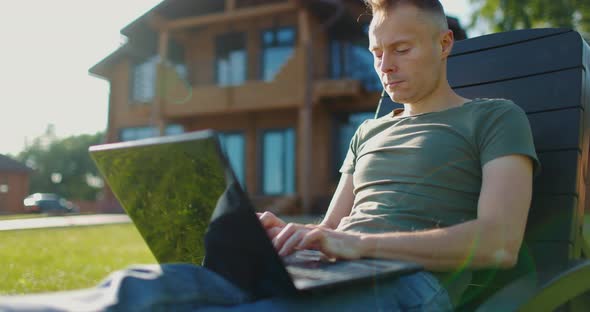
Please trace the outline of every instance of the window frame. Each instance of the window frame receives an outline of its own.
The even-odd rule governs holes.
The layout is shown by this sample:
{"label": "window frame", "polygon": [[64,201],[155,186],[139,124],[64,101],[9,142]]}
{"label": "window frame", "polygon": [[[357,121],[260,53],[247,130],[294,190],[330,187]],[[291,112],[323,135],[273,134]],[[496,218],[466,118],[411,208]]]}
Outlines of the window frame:
{"label": "window frame", "polygon": [[[136,126],[122,127],[118,129],[118,142],[126,142],[156,137],[158,136],[158,130],[155,126],[145,125],[140,125]],[[123,132],[127,130],[137,130],[135,131],[144,130],[146,131],[151,130],[152,134],[148,136],[145,136],[128,140],[123,140]],[[184,125],[180,124],[167,124],[164,132],[164,136],[180,134],[186,132]],[[174,127],[181,127],[182,132],[176,132],[172,133],[168,130]]]}
{"label": "window frame", "polygon": [[[230,87],[241,86],[247,81],[249,72],[247,33],[242,31],[243,32],[230,32],[218,35],[215,37],[214,54],[215,58],[214,65],[214,80],[216,85],[220,87]],[[244,74],[242,80],[238,82],[223,83],[220,81],[219,68],[219,63],[222,58],[223,60],[222,53],[228,61],[230,60],[229,56],[232,51],[240,51],[236,50],[229,49],[226,51],[222,51],[221,41],[225,40],[227,42],[235,41],[238,36],[242,38],[238,39],[242,41],[242,49],[244,53]],[[232,67],[230,63],[230,69]],[[233,74],[233,71],[229,72]]]}
{"label": "window frame", "polygon": [[[156,90],[157,80],[157,67],[160,61],[159,55],[155,54],[144,58],[132,60],[129,72],[129,102],[133,105],[151,105],[155,99],[157,94]],[[152,93],[150,98],[143,97],[139,99],[136,95],[137,88],[136,83],[138,75],[138,68],[142,66],[149,66],[153,73],[152,81],[147,82],[147,77],[142,79],[146,79],[145,83],[151,84],[152,88],[151,87]]]}
{"label": "window frame", "polygon": [[[289,47],[292,49],[292,53],[296,53],[295,52],[298,36],[297,27],[291,25],[287,26],[273,27],[261,29],[260,34],[260,50],[261,52],[259,58],[259,75],[258,79],[262,81],[272,82],[274,78],[278,72],[273,75],[273,77],[267,80],[264,76],[265,70],[265,54],[268,48],[274,48]],[[291,30],[293,33],[293,38],[291,43],[281,43],[278,39],[278,33],[282,30]],[[272,33],[272,42],[269,46],[265,40],[265,34],[269,32]]]}
{"label": "window frame", "polygon": [[[247,176],[246,178],[247,169],[246,171],[247,165],[247,156],[246,152],[247,148],[246,135],[246,130],[231,130],[229,131],[218,131],[219,140],[221,149],[225,155],[227,161],[235,175],[242,188],[242,189],[246,190],[246,182]],[[240,181],[240,176],[232,164],[229,156],[225,150],[225,145],[223,137],[231,135],[241,135],[243,141],[243,145],[242,156],[243,160],[242,177],[243,181]]]}
{"label": "window frame", "polygon": [[[258,193],[263,196],[286,196],[298,193],[297,192],[297,138],[296,127],[276,127],[274,128],[269,128],[261,129],[258,136],[259,140],[258,151],[258,174],[259,178],[258,183]],[[292,192],[286,189],[288,184],[288,178],[286,172],[284,182],[282,180],[282,190],[277,193],[268,193],[265,189],[265,175],[264,177],[265,169],[265,136],[269,133],[282,133],[284,140],[288,131],[292,132],[293,140],[292,138],[293,144],[292,149],[293,151],[292,178],[291,182],[293,186]],[[283,172],[287,171],[287,158],[286,153],[282,155],[281,164]],[[287,146],[286,145],[282,147],[286,150]]]}
{"label": "window frame", "polygon": [[[373,65],[374,60],[371,52],[367,49],[368,43],[368,36],[369,24],[364,22],[361,26],[362,30],[365,35],[361,38],[329,38],[327,53],[328,53],[328,62],[329,66],[328,73],[331,79],[353,79],[358,80],[365,89],[370,92],[380,92],[384,89],[378,75],[374,72]],[[360,70],[352,65],[363,61],[357,57],[356,49],[362,53],[362,58],[366,57],[367,68],[364,67]],[[364,75],[359,75],[359,73],[364,73]]]}

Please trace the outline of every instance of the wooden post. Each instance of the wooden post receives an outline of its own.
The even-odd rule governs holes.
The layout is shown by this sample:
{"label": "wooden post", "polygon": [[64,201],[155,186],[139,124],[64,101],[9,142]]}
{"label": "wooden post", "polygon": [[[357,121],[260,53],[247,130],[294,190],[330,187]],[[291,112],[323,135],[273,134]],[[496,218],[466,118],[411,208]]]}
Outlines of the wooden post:
{"label": "wooden post", "polygon": [[232,11],[236,9],[236,0],[225,0],[225,11]]}
{"label": "wooden post", "polygon": [[115,117],[115,97],[113,91],[113,81],[114,79],[112,75],[109,78],[109,100],[108,109],[107,130],[105,136],[102,143],[107,143],[118,142],[120,138],[118,136],[116,129],[116,127],[112,126],[116,124]]}
{"label": "wooden post", "polygon": [[166,77],[165,68],[167,65],[168,50],[169,42],[169,35],[168,31],[161,31],[159,34],[158,51],[160,59],[157,70],[157,89],[155,102],[152,111],[152,119],[158,130],[158,135],[160,136],[164,135],[166,125],[163,116],[163,109],[165,104],[166,82]]}
{"label": "wooden post", "polygon": [[300,158],[298,162],[301,166],[299,170],[299,177],[298,186],[301,194],[302,214],[308,214],[311,212],[312,200],[311,190],[313,181],[311,181],[312,173],[312,132],[313,80],[313,61],[312,34],[310,29],[308,12],[303,8],[299,9],[298,19],[300,39],[300,45],[304,47],[305,63],[305,75],[304,102],[299,111],[299,120],[298,125],[301,145]]}
{"label": "wooden post", "polygon": [[259,187],[261,178],[258,174],[260,170],[257,157],[258,153],[257,137],[258,133],[256,128],[257,126],[255,116],[255,114],[251,113],[246,113],[247,123],[245,134],[246,146],[246,185],[247,189],[250,194],[258,194],[260,191]]}
{"label": "wooden post", "polygon": [[169,35],[168,31],[161,31],[159,35],[159,46],[158,51],[161,61],[163,61],[167,60]]}

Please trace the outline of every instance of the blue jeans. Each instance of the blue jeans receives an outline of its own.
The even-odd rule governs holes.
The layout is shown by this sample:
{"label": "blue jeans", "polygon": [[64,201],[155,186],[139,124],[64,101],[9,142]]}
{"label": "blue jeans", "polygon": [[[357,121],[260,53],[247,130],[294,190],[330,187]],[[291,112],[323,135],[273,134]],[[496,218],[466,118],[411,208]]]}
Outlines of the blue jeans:
{"label": "blue jeans", "polygon": [[161,266],[155,265],[136,266],[113,273],[95,288],[73,291],[44,294],[0,297],[0,311],[175,311],[302,311],[311,309],[315,311],[451,311],[452,307],[448,294],[433,275],[427,272],[420,272],[398,278],[336,289],[317,294],[305,294],[289,297],[277,297],[254,301],[245,293],[218,275],[202,267],[186,264],[170,264]]}

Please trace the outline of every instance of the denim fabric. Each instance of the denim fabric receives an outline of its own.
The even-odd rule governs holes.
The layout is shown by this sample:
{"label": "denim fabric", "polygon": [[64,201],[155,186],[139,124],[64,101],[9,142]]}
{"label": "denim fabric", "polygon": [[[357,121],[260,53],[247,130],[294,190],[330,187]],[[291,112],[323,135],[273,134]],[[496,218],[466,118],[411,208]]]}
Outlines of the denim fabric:
{"label": "denim fabric", "polygon": [[446,290],[442,288],[435,277],[427,272],[420,272],[393,280],[377,282],[351,287],[338,289],[315,295],[303,295],[286,298],[273,298],[227,307],[211,306],[201,310],[206,312],[219,311],[329,311],[343,312],[348,311],[354,312],[363,311],[402,311],[413,312],[422,311],[427,312],[452,311],[452,305]]}
{"label": "denim fabric", "polygon": [[447,292],[429,272],[421,272],[391,280],[381,281],[327,291],[322,293],[301,295],[289,297],[278,297],[255,301],[251,301],[245,293],[218,275],[202,267],[185,264],[169,264],[160,266],[156,265],[137,266],[113,273],[95,288],[75,291],[48,294],[0,297],[0,311],[124,311],[128,312],[141,311],[302,311],[306,310],[325,311],[451,311],[452,307]]}

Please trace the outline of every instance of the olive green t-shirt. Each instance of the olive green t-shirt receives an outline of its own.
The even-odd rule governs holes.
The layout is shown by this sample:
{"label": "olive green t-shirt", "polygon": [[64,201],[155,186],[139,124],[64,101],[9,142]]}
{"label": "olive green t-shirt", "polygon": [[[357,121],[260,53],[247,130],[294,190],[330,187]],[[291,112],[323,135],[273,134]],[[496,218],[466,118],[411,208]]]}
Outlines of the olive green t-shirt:
{"label": "olive green t-shirt", "polygon": [[[535,172],[540,170],[527,117],[522,109],[507,99],[475,99],[460,106],[437,112],[425,113],[406,117],[395,116],[393,112],[380,118],[365,121],[357,130],[351,141],[349,151],[339,172],[353,174],[354,194],[354,204],[350,215],[341,220],[338,230],[362,233],[377,233],[403,231],[417,231],[455,225],[477,217],[477,205],[482,182],[482,166],[497,157],[514,154],[528,155],[533,160]],[[451,272],[447,274],[435,273],[454,299],[461,293],[470,281],[470,272]]]}

